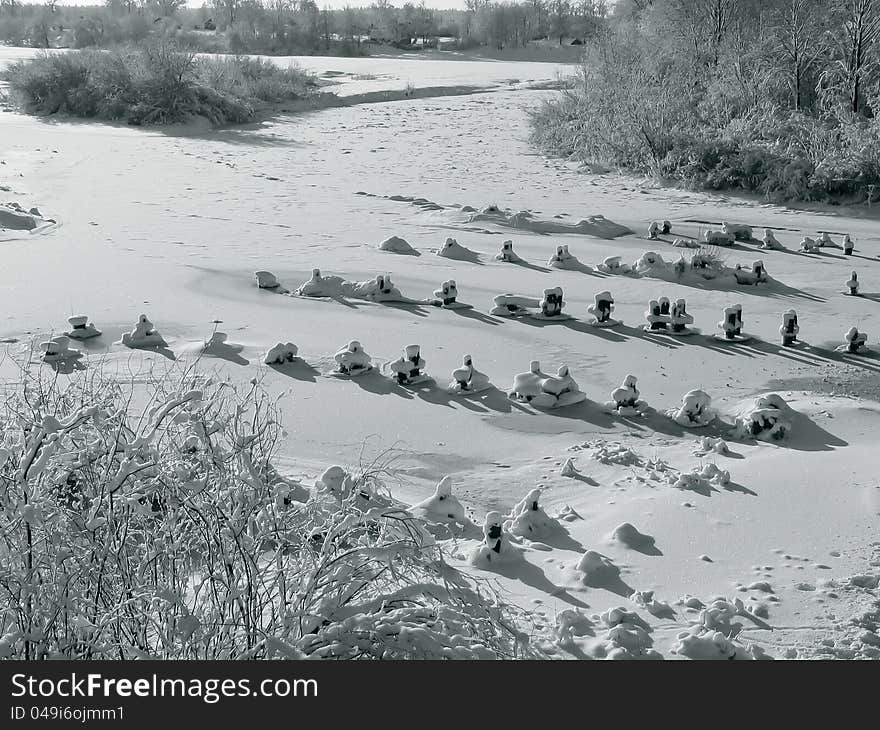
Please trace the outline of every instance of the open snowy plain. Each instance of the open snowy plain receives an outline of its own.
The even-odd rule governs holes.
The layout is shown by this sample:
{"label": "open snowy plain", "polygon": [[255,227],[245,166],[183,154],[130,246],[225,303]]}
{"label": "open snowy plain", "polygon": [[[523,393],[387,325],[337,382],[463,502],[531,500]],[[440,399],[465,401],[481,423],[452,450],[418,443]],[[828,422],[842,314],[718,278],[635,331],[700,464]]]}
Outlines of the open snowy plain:
{"label": "open snowy plain", "polygon": [[[445,475],[474,523],[446,545],[451,562],[499,581],[511,599],[531,612],[536,639],[560,657],[761,655],[783,658],[874,658],[880,656],[880,451],[880,242],[874,209],[798,210],[740,198],[666,189],[538,156],[528,147],[528,109],[555,92],[547,88],[565,68],[553,64],[455,60],[302,58],[300,64],[329,80],[349,104],[231,129],[145,129],[28,117],[0,110],[0,202],[14,201],[55,221],[32,232],[0,229],[0,338],[8,352],[0,372],[14,378],[13,356],[67,328],[67,316],[85,313],[105,334],[84,344],[83,365],[120,373],[184,365],[201,356],[201,366],[243,382],[255,377],[280,398],[287,433],[279,468],[309,484],[334,463],[348,468],[395,449],[393,495],[409,504],[428,498]],[[718,249],[728,268],[763,261],[769,280],[756,286],[650,266],[640,275],[602,272],[597,266],[613,255],[630,266],[649,251],[671,264],[695,251],[670,245],[677,236],[698,237],[725,221],[772,229],[785,250],[763,250],[749,241]],[[318,267],[322,275],[363,282],[387,273],[405,298],[428,301],[443,282],[454,280],[465,309],[338,298],[291,297],[258,287],[253,272],[267,270],[293,293]],[[544,410],[507,397],[515,378],[537,360],[545,374],[565,365],[587,400]],[[503,550],[516,551],[510,563],[470,561],[491,510],[505,516],[536,487],[542,511],[523,519]],[[737,415],[767,392],[787,401],[789,432],[778,443],[730,437]],[[539,299],[554,286],[563,289],[567,320],[490,315],[496,295],[511,293]],[[683,299],[701,334],[678,337],[644,332],[648,302]],[[666,415],[694,388],[706,391],[719,418],[703,428],[684,427]],[[352,340],[358,340],[378,367],[360,378],[333,378],[334,354]],[[434,382],[401,386],[384,371],[415,342]],[[464,398],[446,389],[466,353],[496,387]],[[161,353],[114,344],[145,313],[169,344]],[[628,374],[636,376],[643,413],[610,413],[605,403]],[[700,619],[712,629],[742,623],[738,648],[681,635]],[[856,244],[853,257],[829,246],[814,254],[797,251],[802,238],[826,231],[838,245],[848,232]],[[603,290],[612,293],[618,327],[594,328],[587,308]],[[725,308],[741,303],[745,343],[716,340]],[[278,341],[296,343],[301,362],[274,368],[262,364],[265,352]],[[786,310],[797,310],[800,345],[782,347],[779,329]],[[852,326],[868,334],[866,353],[836,352]],[[379,250],[391,235],[405,239],[419,256]],[[561,244],[580,262],[557,269],[547,263]],[[727,440],[727,453],[700,450],[703,435]],[[648,241],[649,222],[667,219],[673,232]],[[495,259],[507,239],[512,241],[520,264]],[[201,353],[214,329],[227,333],[226,345]],[[859,273],[860,297],[843,294],[853,269]],[[449,236],[462,246],[450,257],[437,254]],[[0,65],[22,54],[18,49],[0,49]],[[381,103],[378,92],[409,97]]]}

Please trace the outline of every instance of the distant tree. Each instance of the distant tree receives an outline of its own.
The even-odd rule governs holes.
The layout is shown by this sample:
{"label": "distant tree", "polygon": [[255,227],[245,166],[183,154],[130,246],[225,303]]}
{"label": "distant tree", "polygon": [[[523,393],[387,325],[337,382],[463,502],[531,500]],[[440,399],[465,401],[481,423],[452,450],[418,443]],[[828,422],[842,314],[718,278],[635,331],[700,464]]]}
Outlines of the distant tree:
{"label": "distant tree", "polygon": [[551,36],[558,39],[559,45],[562,45],[564,37],[569,31],[569,26],[571,10],[568,0],[551,0],[548,8],[550,25],[549,32]]}

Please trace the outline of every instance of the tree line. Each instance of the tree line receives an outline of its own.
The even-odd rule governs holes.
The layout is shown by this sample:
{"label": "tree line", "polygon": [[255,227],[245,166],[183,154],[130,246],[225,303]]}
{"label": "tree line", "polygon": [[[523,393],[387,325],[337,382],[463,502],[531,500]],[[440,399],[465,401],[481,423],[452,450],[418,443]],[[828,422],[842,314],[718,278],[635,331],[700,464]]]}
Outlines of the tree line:
{"label": "tree line", "polygon": [[556,44],[582,43],[596,37],[609,15],[606,0],[524,0],[520,2],[491,2],[487,0],[466,0],[465,10],[439,10],[408,2],[396,6],[387,0],[377,0],[371,7],[333,9],[319,6],[315,0],[212,0],[199,8],[188,8],[184,0],[107,0],[103,6],[81,7],[58,6],[55,0],[39,4],[24,4],[17,0],[0,0],[0,43],[41,47],[105,47],[124,42],[137,42],[154,33],[171,34],[198,50],[265,53],[367,53],[370,45],[385,44],[408,50],[438,46],[438,38],[448,47],[464,49],[483,46],[500,49],[525,46],[537,40],[553,39]]}
{"label": "tree line", "polygon": [[584,64],[569,90],[543,107],[535,119],[535,142],[546,151],[716,188],[734,188],[797,199],[871,199],[880,180],[880,21],[880,0],[619,0],[598,36],[587,46]]}

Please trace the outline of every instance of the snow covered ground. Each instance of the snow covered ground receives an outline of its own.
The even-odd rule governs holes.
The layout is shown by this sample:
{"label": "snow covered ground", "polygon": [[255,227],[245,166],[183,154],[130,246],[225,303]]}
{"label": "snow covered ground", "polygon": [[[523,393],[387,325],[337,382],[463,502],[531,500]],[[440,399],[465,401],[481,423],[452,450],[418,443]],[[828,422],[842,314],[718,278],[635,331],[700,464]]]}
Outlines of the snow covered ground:
{"label": "snow covered ground", "polygon": [[[423,60],[308,58],[299,63],[338,81],[349,98],[386,90],[487,87],[486,92],[332,108],[240,128],[155,130],[32,118],[0,110],[0,202],[14,201],[56,223],[34,231],[0,230],[0,338],[11,353],[66,329],[67,316],[86,313],[104,335],[85,342],[83,363],[127,370],[194,359],[241,381],[257,376],[281,399],[288,433],[282,465],[292,474],[313,479],[332,463],[353,464],[391,447],[402,449],[395,495],[411,503],[427,498],[446,474],[478,526],[490,509],[505,514],[537,486],[547,515],[569,514],[549,542],[523,543],[525,562],[485,576],[498,579],[515,601],[533,611],[537,631],[563,624],[560,657],[609,654],[609,609],[620,606],[641,616],[655,650],[668,658],[707,650],[677,638],[699,615],[698,602],[739,598],[758,620],[742,619],[742,636],[775,657],[873,658],[880,654],[877,578],[880,572],[879,348],[862,356],[833,352],[851,325],[867,333],[870,348],[880,339],[880,237],[871,208],[797,210],[739,198],[663,189],[538,156],[527,145],[527,110],[552,92],[535,88],[555,80],[559,67],[554,64]],[[720,251],[729,267],[762,259],[772,281],[754,287],[690,276],[677,280],[601,274],[595,266],[611,255],[630,265],[650,250],[672,262],[693,252],[670,245],[675,237],[721,228],[722,221],[772,228],[787,251],[765,251],[745,242]],[[717,424],[689,431],[663,415],[695,387],[708,392],[726,424],[759,393],[778,392],[796,412],[789,437],[780,443],[728,441],[731,453],[696,456],[701,435],[727,436]],[[355,282],[388,273],[404,296],[422,301],[451,279],[468,309],[281,296],[256,286],[254,271],[270,270],[289,291],[308,280],[314,267]],[[380,370],[347,381],[325,377],[338,350],[356,339],[381,367],[416,342],[436,385],[399,386]],[[588,401],[546,412],[510,400],[505,392],[534,359],[550,374],[566,364]],[[510,292],[534,298],[562,286],[569,322],[489,316],[494,296]],[[663,297],[683,299],[702,334],[682,339],[643,332],[647,304]],[[653,410],[630,418],[609,415],[603,406],[628,372],[637,377],[640,396]],[[464,398],[444,390],[466,353],[498,388]],[[157,353],[114,345],[144,312],[169,345]],[[848,232],[857,244],[853,258],[831,248],[815,255],[796,252],[801,238],[827,230],[837,242]],[[740,302],[749,343],[727,344],[712,339],[726,307]],[[613,294],[619,327],[591,328],[587,307],[605,289]],[[620,569],[616,579],[586,583],[577,567],[588,550]],[[275,342],[295,343],[304,364],[267,368],[262,357]],[[676,486],[678,475],[713,462],[731,478]],[[785,310],[797,309],[801,347],[782,348],[779,330]],[[566,244],[582,266],[565,271],[545,265],[557,246]],[[481,532],[449,544],[450,559],[464,567]],[[389,236],[404,237],[422,256],[403,256],[378,249]],[[632,234],[603,239],[604,222],[577,223],[596,214],[632,229]],[[478,256],[459,259],[434,255],[449,236]],[[673,235],[646,240],[651,220],[671,220]],[[655,540],[622,540],[612,536],[624,522]],[[524,265],[494,259],[509,238]],[[863,297],[843,295],[851,270],[858,270]],[[221,347],[200,348],[216,326],[229,336]],[[489,206],[530,217],[477,213]],[[566,459],[573,459],[574,476],[560,475]],[[22,53],[3,48],[0,64]],[[0,374],[11,377],[13,361],[5,359]]]}

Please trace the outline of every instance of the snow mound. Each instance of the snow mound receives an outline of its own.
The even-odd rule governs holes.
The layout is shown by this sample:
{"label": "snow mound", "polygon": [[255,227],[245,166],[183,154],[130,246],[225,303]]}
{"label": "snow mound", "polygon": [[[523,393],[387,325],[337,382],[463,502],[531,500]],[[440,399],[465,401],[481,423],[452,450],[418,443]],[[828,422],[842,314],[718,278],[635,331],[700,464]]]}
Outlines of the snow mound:
{"label": "snow mound", "polygon": [[640,532],[635,526],[630,523],[626,522],[615,528],[612,534],[612,539],[618,542],[628,548],[642,552],[656,551],[655,541],[654,537]]}
{"label": "snow mound", "polygon": [[403,255],[409,255],[418,256],[421,254],[415,249],[403,238],[396,236],[391,236],[380,243],[378,248],[383,251]]}
{"label": "snow mound", "polygon": [[[616,223],[600,215],[594,215],[579,220],[575,223],[565,223],[558,220],[544,220],[535,218],[531,212],[503,210],[492,204],[477,212],[470,212],[466,219],[467,223],[483,222],[505,227],[529,231],[541,234],[580,234],[608,240],[631,234],[632,230],[625,226]],[[464,206],[461,211],[466,211]]]}
{"label": "snow mound", "polygon": [[729,454],[730,452],[727,442],[723,439],[719,437],[716,438],[705,436],[700,439],[698,448],[694,453],[698,456],[704,456],[709,453],[715,453],[723,455]]}
{"label": "snow mound", "polygon": [[590,550],[583,555],[576,566],[576,570],[582,583],[587,586],[595,588],[607,588],[615,585],[619,582],[620,570],[609,558],[597,552]]}
{"label": "snow mound", "polygon": [[68,318],[68,323],[71,329],[64,335],[75,340],[84,340],[93,338],[102,335],[101,331],[96,328],[94,324],[88,321],[88,317],[84,315],[76,315]]}
{"label": "snow mound", "polygon": [[275,275],[268,271],[262,270],[254,272],[258,287],[258,288],[271,290],[279,288],[280,285]]}
{"label": "snow mound", "polygon": [[298,347],[292,342],[283,343],[279,342],[268,350],[264,358],[264,363],[268,365],[277,364],[283,364],[293,362],[297,360],[298,352]]}
{"label": "snow mound", "polygon": [[732,437],[739,439],[756,439],[770,442],[782,440],[788,436],[792,428],[791,419],[793,411],[781,396],[774,394],[766,394],[758,397],[738,409],[734,428],[731,433]]}
{"label": "snow mound", "polygon": [[678,408],[667,411],[667,415],[678,424],[685,427],[698,428],[708,426],[715,418],[715,413],[710,409],[712,396],[699,389],[688,391],[682,398],[682,405]]}
{"label": "snow mound", "polygon": [[47,363],[60,362],[77,359],[81,357],[82,353],[78,350],[69,347],[69,337],[63,336],[57,336],[47,341],[40,343],[39,347],[43,352],[42,360]]}
{"label": "snow mound", "polygon": [[637,659],[658,660],[663,659],[662,655],[653,648],[653,640],[650,635],[650,628],[637,613],[629,611],[622,607],[614,607],[593,618],[603,627],[607,629],[602,641],[595,651],[596,656],[610,660],[633,660]]}
{"label": "snow mound", "polygon": [[623,417],[629,417],[644,414],[648,409],[648,404],[644,401],[639,399],[640,393],[637,387],[637,378],[631,374],[626,376],[621,386],[616,389],[612,392],[612,400],[605,403],[605,410],[609,413]]}
{"label": "snow mound", "polygon": [[511,400],[527,403],[537,408],[551,409],[573,405],[585,401],[586,397],[570,374],[567,365],[560,366],[555,376],[544,374],[540,369],[540,362],[532,361],[529,372],[516,375],[512,388],[508,395]]}
{"label": "snow mound", "polygon": [[674,619],[676,614],[673,608],[666,602],[660,601],[654,598],[654,591],[636,591],[630,596],[630,600],[636,605],[644,609],[657,618],[664,619]]}
{"label": "snow mound", "polygon": [[464,508],[452,492],[453,483],[451,477],[446,476],[438,483],[432,496],[412,506],[409,511],[414,515],[430,523],[436,522],[461,524],[462,525],[469,524],[470,520],[466,517]]}
{"label": "snow mound", "polygon": [[748,648],[729,638],[719,631],[701,631],[697,628],[678,634],[678,642],[671,648],[672,653],[686,657],[693,660],[746,660],[769,659],[762,648],[751,643]]}
{"label": "snow mound", "polygon": [[548,516],[539,504],[541,489],[532,489],[512,510],[504,524],[505,529],[513,535],[535,541],[543,541],[560,532],[561,526],[557,520]]}
{"label": "snow mound", "polygon": [[131,348],[165,347],[167,344],[161,335],[154,327],[152,323],[145,314],[141,314],[137,322],[131,332],[122,334],[121,344]]}
{"label": "snow mound", "polygon": [[337,367],[336,372],[340,375],[355,376],[364,374],[372,369],[372,362],[371,357],[364,351],[360,342],[356,340],[352,340],[346,346],[342,348],[334,354],[334,359]]}
{"label": "snow mound", "polygon": [[572,459],[568,458],[564,463],[560,470],[560,476],[571,478],[575,478],[581,475],[577,468],[576,468]]}
{"label": "snow mound", "polygon": [[566,270],[579,270],[585,267],[574,255],[570,253],[568,245],[559,245],[548,261],[548,266],[559,269]]}
{"label": "snow mound", "polygon": [[0,204],[0,231],[7,231],[18,232],[26,234],[37,233],[56,222],[54,220],[45,218],[36,207],[26,210],[16,202]]}
{"label": "snow mound", "polygon": [[644,462],[641,456],[631,449],[618,443],[603,443],[594,449],[591,454],[591,458],[604,464],[609,465],[634,466],[642,466]]}
{"label": "snow mound", "polygon": [[437,252],[437,256],[454,260],[465,261],[474,261],[479,258],[479,254],[459,244],[455,238],[448,237],[441,248]]}
{"label": "snow mound", "polygon": [[475,567],[492,570],[495,566],[516,564],[524,562],[522,550],[511,543],[509,536],[504,530],[502,514],[494,510],[486,515],[483,528],[484,540],[474,548],[469,557],[469,563]]}
{"label": "snow mound", "polygon": [[326,298],[333,298],[337,299],[345,297],[360,299],[376,302],[394,302],[410,304],[424,303],[405,297],[393,283],[390,274],[378,275],[373,279],[359,282],[351,282],[339,276],[323,276],[318,268],[312,270],[311,278],[298,287],[294,292],[295,296]]}
{"label": "snow mound", "polygon": [[453,371],[452,376],[453,379],[448,386],[448,391],[461,395],[466,395],[479,393],[491,389],[493,386],[487,375],[483,374],[474,367],[473,360],[471,355],[464,355],[462,366]]}

